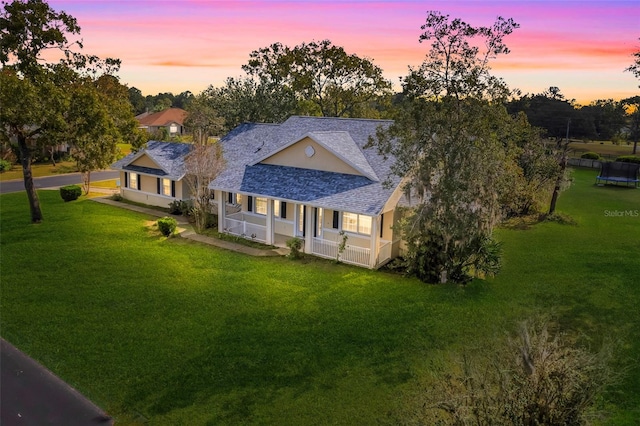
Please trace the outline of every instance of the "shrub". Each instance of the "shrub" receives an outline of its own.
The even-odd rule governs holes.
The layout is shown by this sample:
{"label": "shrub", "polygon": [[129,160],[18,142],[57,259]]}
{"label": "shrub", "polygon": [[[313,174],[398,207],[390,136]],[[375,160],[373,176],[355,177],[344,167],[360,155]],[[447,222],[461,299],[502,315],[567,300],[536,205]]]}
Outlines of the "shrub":
{"label": "shrub", "polygon": [[0,172],[2,172],[10,170],[12,168],[12,164],[10,161],[2,159],[0,159]]}
{"label": "shrub", "polygon": [[303,241],[302,239],[295,237],[294,238],[288,239],[286,242],[287,247],[289,247],[291,251],[289,255],[289,257],[293,259],[297,259],[301,257],[301,251],[300,251],[302,247]]}
{"label": "shrub", "polygon": [[114,201],[123,201],[124,198],[123,197],[120,193],[114,193],[110,198]]}
{"label": "shrub", "polygon": [[581,158],[585,159],[598,160],[601,158],[599,154],[595,152],[587,152],[583,154],[582,153]]}
{"label": "shrub", "polygon": [[64,186],[60,188],[60,194],[63,200],[67,202],[75,200],[82,194],[82,188],[78,185],[67,185],[69,186]]}
{"label": "shrub", "polygon": [[640,156],[628,155],[624,156],[620,156],[615,160],[621,162],[636,163],[640,164]]}
{"label": "shrub", "polygon": [[181,215],[187,213],[188,207],[187,203],[185,201],[179,200],[173,200],[169,205],[169,213],[175,215]]}
{"label": "shrub", "polygon": [[164,236],[168,237],[175,232],[177,226],[177,222],[175,218],[169,217],[164,217],[157,220],[158,227],[160,231]]}
{"label": "shrub", "polygon": [[588,418],[601,413],[596,411],[599,398],[610,384],[619,380],[611,366],[613,346],[605,345],[598,353],[593,353],[586,348],[578,345],[574,337],[554,330],[549,323],[535,319],[522,324],[518,335],[509,338],[497,345],[493,354],[487,355],[466,354],[457,361],[451,372],[443,371],[436,384],[426,389],[422,412],[415,416],[424,424],[452,424],[569,425],[589,425]]}

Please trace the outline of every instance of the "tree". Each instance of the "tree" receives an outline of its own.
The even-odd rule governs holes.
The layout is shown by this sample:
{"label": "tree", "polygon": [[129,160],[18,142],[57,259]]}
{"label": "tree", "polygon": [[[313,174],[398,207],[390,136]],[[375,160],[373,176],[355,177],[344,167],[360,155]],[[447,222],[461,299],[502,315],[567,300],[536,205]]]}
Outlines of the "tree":
{"label": "tree", "polygon": [[353,54],[347,54],[343,48],[332,44],[329,39],[318,42],[303,43],[293,48],[276,43],[252,52],[248,63],[243,65],[243,69],[248,75],[259,79],[263,84],[284,86],[290,88],[300,102],[300,106],[310,114],[338,117],[362,117],[366,114],[369,104],[384,96],[390,96],[391,83],[383,78],[381,69],[370,60]]}
{"label": "tree", "polygon": [[207,143],[203,144],[195,143],[192,150],[185,159],[185,180],[192,196],[193,204],[193,212],[195,220],[195,226],[198,231],[202,231],[206,228],[210,209],[211,192],[208,187],[209,183],[215,179],[224,168],[225,163],[223,157],[221,145],[217,143]]}
{"label": "tree", "polygon": [[586,124],[586,128],[578,133],[581,135],[586,136],[592,139],[603,140],[611,140],[620,135],[621,130],[625,124],[625,113],[623,103],[612,99],[602,100],[592,101],[589,105],[579,108],[576,112],[577,117],[581,118],[581,123]]}
{"label": "tree", "polygon": [[[0,61],[3,67],[1,75],[0,94],[2,105],[0,116],[0,131],[3,140],[16,143],[19,147],[26,191],[28,196],[32,222],[36,223],[42,221],[42,213],[33,181],[31,166],[34,151],[40,145],[49,143],[66,130],[65,115],[71,101],[70,84],[76,71],[95,78],[100,74],[111,74],[119,69],[119,61],[109,58],[103,61],[94,56],[80,54],[71,50],[73,46],[83,47],[80,41],[69,42],[66,36],[79,34],[80,29],[75,18],[63,12],[56,12],[41,0],[15,0],[10,3],[4,3],[0,15]],[[50,49],[57,50],[63,58],[56,63],[47,63],[43,57],[43,52]]]}
{"label": "tree", "polygon": [[609,366],[612,349],[605,345],[599,353],[593,353],[577,344],[576,339],[565,333],[554,332],[551,324],[540,320],[522,323],[517,336],[510,337],[489,356],[466,355],[459,363],[459,368],[438,378],[435,385],[427,390],[425,407],[418,415],[420,423],[465,425],[470,424],[505,424],[521,426],[546,425],[587,425],[587,416],[595,404],[596,398],[616,379]]}
{"label": "tree", "polygon": [[632,55],[634,59],[634,61],[632,65],[631,65],[627,68],[624,70],[627,71],[632,72],[636,78],[640,79],[640,48],[639,50],[633,53]]}
{"label": "tree", "polygon": [[75,18],[63,12],[56,12],[41,0],[15,0],[10,3],[4,3],[0,16],[0,62],[3,66],[0,90],[3,102],[0,129],[4,139],[17,143],[20,153],[25,186],[29,201],[32,222],[39,223],[43,218],[31,170],[32,154],[45,131],[51,131],[61,126],[60,108],[65,106],[66,95],[56,87],[52,78],[54,72],[43,63],[42,52],[49,49],[55,49],[69,57],[70,51],[66,34],[78,34],[80,29]]}
{"label": "tree", "polygon": [[228,78],[223,86],[218,88],[211,86],[203,93],[211,107],[216,110],[218,115],[224,118],[225,130],[229,131],[244,122],[254,122],[275,123],[284,121],[291,115],[297,113],[297,102],[294,94],[289,87],[271,82],[249,77],[241,78]]}
{"label": "tree", "polygon": [[146,111],[146,107],[145,98],[142,93],[137,87],[132,87],[128,89],[129,100],[132,106],[136,115],[142,114]]}
{"label": "tree", "polygon": [[[566,99],[558,87],[552,86],[547,90],[540,94],[528,97],[524,97],[518,101],[510,103],[510,108],[519,111],[524,111],[532,125],[541,128],[546,136],[555,138],[555,147],[548,149],[555,156],[557,165],[554,178],[555,182],[551,198],[548,215],[554,214],[559,194],[566,180],[566,173],[568,157],[570,124],[577,113],[570,101]],[[553,172],[554,168],[548,167],[548,171]]]}
{"label": "tree", "polygon": [[116,158],[118,151],[117,142],[134,141],[140,137],[129,101],[127,88],[119,83],[116,77],[109,75],[103,75],[96,79],[88,77],[77,76],[70,89],[71,97],[69,107],[65,115],[67,128],[62,137],[72,145],[72,154],[78,165],[78,169],[82,174],[85,194],[90,191],[91,171],[107,168]]}
{"label": "tree", "polygon": [[192,135],[194,144],[203,145],[208,144],[211,137],[219,135],[224,130],[224,119],[218,116],[216,109],[212,106],[205,92],[204,92],[192,98],[187,107],[188,114],[184,124]]}
{"label": "tree", "polygon": [[556,138],[556,141],[561,140],[565,137],[567,121],[576,117],[576,113],[572,101],[566,99],[558,87],[552,86],[541,94],[524,96],[518,100],[511,101],[508,105],[509,112],[514,113],[522,111],[526,114],[529,122],[534,126],[544,130],[543,136]]}
{"label": "tree", "polygon": [[637,153],[638,142],[640,139],[640,96],[629,97],[620,101],[625,112],[625,119],[628,130],[627,138],[633,142],[633,155]]}
{"label": "tree", "polygon": [[209,102],[206,91],[193,98],[187,107],[188,114],[184,124],[192,132],[194,145],[192,150],[185,160],[185,180],[192,196],[196,230],[202,231],[207,225],[210,207],[211,192],[208,187],[209,183],[215,179],[225,166],[221,146],[215,142],[210,144],[210,138],[219,134],[223,127],[224,120],[218,116],[216,111]]}
{"label": "tree", "polygon": [[[492,27],[473,27],[459,19],[450,20],[448,15],[433,11],[428,13],[420,41],[432,41],[428,57],[418,69],[410,68],[410,73],[403,81],[405,100],[403,110],[388,131],[381,131],[373,142],[382,154],[392,154],[396,159],[392,172],[404,178],[404,190],[414,201],[414,206],[401,224],[402,233],[408,247],[407,270],[427,282],[466,282],[472,272],[495,273],[499,266],[499,247],[491,238],[493,228],[501,218],[500,197],[509,189],[510,157],[508,146],[513,121],[502,104],[508,91],[504,83],[489,73],[489,60],[499,54],[509,53],[502,39],[519,26],[510,19],[498,18]],[[474,41],[484,42],[485,50],[481,51]]]}

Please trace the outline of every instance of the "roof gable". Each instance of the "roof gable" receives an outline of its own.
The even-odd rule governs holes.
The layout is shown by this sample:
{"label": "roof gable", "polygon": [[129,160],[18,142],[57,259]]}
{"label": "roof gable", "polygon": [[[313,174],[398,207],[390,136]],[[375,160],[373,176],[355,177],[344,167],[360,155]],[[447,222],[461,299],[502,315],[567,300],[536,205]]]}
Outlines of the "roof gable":
{"label": "roof gable", "polygon": [[[265,124],[247,123],[239,126],[220,140],[226,164],[225,170],[210,184],[209,188],[258,196],[265,195],[289,201],[308,203],[312,205],[371,215],[381,213],[401,180],[390,171],[395,160],[391,155],[381,156],[375,148],[366,148],[370,137],[374,137],[379,127],[388,127],[393,121],[385,120],[293,116],[280,124]],[[301,142],[298,152],[304,153],[305,143],[309,142],[324,150],[341,164],[351,169],[351,174],[340,171],[296,167],[286,163],[269,164],[268,159]]]}
{"label": "roof gable", "polygon": [[373,181],[379,181],[378,177],[351,136],[347,131],[312,131],[301,137],[279,147],[254,161],[252,165],[260,163],[267,164],[302,168],[340,173],[353,174],[364,176]]}
{"label": "roof gable", "polygon": [[130,154],[112,165],[112,169],[121,170],[144,171],[144,173],[166,176],[175,180],[179,180],[185,175],[185,169],[184,160],[187,154],[191,151],[192,145],[185,143],[150,141],[145,148],[135,153]]}

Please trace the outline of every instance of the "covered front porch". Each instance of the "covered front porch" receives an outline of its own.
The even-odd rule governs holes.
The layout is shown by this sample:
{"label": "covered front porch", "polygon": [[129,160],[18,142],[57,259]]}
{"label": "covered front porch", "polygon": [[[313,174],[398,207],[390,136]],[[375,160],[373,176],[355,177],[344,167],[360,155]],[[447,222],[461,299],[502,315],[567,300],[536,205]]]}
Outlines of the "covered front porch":
{"label": "covered front porch", "polygon": [[[218,221],[219,231],[244,238],[279,247],[285,247],[288,240],[295,237],[303,240],[303,252],[329,259],[337,259],[342,262],[368,268],[378,268],[393,258],[399,244],[394,244],[391,226],[393,222],[393,211],[374,217],[366,216],[368,226],[364,229],[356,228],[358,232],[348,231],[348,225],[343,226],[343,215],[355,216],[353,214],[287,201],[271,199],[262,199],[241,194],[237,198],[232,194],[222,192],[215,196],[218,206]],[[344,237],[344,248],[340,247]],[[383,228],[385,220],[388,225]],[[258,204],[260,209],[255,209]]]}

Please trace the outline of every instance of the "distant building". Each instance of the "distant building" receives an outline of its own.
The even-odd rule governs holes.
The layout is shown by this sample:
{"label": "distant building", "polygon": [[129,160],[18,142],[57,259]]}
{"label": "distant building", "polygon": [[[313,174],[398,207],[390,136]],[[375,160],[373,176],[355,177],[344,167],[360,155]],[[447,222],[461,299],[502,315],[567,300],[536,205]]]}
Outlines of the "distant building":
{"label": "distant building", "polygon": [[178,108],[171,108],[154,113],[146,112],[137,116],[136,119],[139,123],[139,128],[145,129],[152,134],[165,129],[169,137],[174,136],[180,136],[186,133],[184,126],[184,121],[187,115],[185,110]]}

